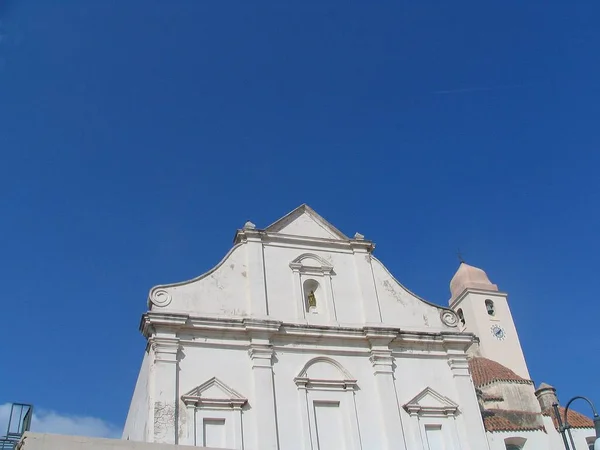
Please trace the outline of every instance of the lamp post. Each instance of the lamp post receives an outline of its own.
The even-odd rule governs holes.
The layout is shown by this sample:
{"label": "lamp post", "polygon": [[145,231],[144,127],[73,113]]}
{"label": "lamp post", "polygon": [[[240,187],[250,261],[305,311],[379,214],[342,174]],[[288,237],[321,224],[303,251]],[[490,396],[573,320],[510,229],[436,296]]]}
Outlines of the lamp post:
{"label": "lamp post", "polygon": [[[600,450],[600,416],[597,412],[593,403],[588,398],[581,396],[575,396],[566,403],[564,415],[564,425],[560,413],[557,402],[552,405],[557,419],[559,431],[561,433],[564,445],[566,450],[576,450],[573,438],[570,429],[571,428],[568,422],[568,414],[569,408],[572,402],[578,399],[586,401],[590,406],[593,412],[593,417],[596,439],[594,445],[594,450]],[[567,433],[571,444],[571,449],[567,439]]]}

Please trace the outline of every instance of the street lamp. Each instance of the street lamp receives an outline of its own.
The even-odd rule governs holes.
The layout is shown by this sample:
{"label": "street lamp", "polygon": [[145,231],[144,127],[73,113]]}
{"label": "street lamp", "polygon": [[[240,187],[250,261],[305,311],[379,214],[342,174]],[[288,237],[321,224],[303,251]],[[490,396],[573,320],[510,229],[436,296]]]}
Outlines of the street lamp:
{"label": "street lamp", "polygon": [[[570,429],[571,428],[568,422],[568,414],[569,408],[572,402],[578,399],[586,401],[590,406],[593,412],[593,419],[596,439],[594,445],[594,450],[600,450],[600,418],[592,402],[588,398],[581,396],[576,396],[569,400],[565,407],[564,418],[564,424],[559,412],[558,403],[554,403],[553,405],[554,412],[557,419],[559,431],[561,433],[566,450],[576,450],[572,435]],[[567,432],[571,444],[571,448],[569,448],[567,437]]]}

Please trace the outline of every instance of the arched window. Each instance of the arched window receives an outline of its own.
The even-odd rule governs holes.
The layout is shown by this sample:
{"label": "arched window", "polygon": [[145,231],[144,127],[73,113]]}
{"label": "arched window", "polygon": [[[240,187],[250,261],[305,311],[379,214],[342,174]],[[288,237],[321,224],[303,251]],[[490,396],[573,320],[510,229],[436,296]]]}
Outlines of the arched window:
{"label": "arched window", "polygon": [[517,437],[510,437],[512,438],[507,438],[504,440],[505,444],[506,450],[523,450],[524,446],[525,446],[526,440],[525,438]]}
{"label": "arched window", "polygon": [[466,323],[462,309],[458,309],[457,312],[458,317],[462,325],[465,326]]}
{"label": "arched window", "polygon": [[486,301],[485,299],[485,303],[488,315],[493,316],[495,315],[495,309],[494,304],[492,300],[487,299]]}
{"label": "arched window", "polygon": [[594,450],[595,446],[596,437],[589,437],[585,439],[589,450]]}

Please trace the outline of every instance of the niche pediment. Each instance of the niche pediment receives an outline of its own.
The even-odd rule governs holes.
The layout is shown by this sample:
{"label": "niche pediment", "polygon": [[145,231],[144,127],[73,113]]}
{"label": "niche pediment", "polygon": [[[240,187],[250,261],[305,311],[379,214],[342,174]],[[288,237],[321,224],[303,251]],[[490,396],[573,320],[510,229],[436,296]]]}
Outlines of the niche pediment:
{"label": "niche pediment", "polygon": [[427,387],[403,406],[405,410],[411,414],[415,414],[425,416],[455,415],[458,411],[458,405],[454,402],[429,387]]}
{"label": "niche pediment", "polygon": [[333,266],[323,258],[315,254],[309,253],[304,253],[293,260],[289,265],[292,270],[304,273],[325,274],[331,274],[333,270]]}
{"label": "niche pediment", "polygon": [[298,387],[310,389],[342,389],[344,390],[357,388],[357,380],[338,362],[333,359],[326,357],[317,357],[307,362],[294,380]]}
{"label": "niche pediment", "polygon": [[240,394],[217,378],[213,377],[202,384],[196,387],[181,397],[183,402],[187,405],[191,405],[209,407],[219,407],[240,408],[249,401]]}

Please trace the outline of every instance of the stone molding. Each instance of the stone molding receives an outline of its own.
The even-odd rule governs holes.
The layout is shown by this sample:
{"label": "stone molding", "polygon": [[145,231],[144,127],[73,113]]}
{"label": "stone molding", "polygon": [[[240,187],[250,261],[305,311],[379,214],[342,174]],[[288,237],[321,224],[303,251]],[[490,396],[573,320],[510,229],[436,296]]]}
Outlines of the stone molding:
{"label": "stone molding", "polygon": [[[436,417],[445,416],[453,416],[458,414],[458,405],[454,402],[446,397],[438,393],[429,387],[427,387],[413,398],[406,403],[403,407],[411,416],[432,416]],[[427,398],[427,401],[422,401]]]}
{"label": "stone molding", "polygon": [[164,337],[152,336],[149,340],[152,349],[153,349],[155,361],[159,361],[175,363],[178,361],[177,357],[180,346],[180,342],[178,338],[170,337]]}
{"label": "stone molding", "polygon": [[[315,254],[309,253],[304,253],[299,256],[289,263],[289,265],[293,272],[297,272],[308,275],[332,275],[333,270],[333,266],[321,257]],[[303,262],[306,259],[312,259],[316,261],[321,265],[315,266],[304,265]]]}
{"label": "stone molding", "polygon": [[[335,359],[323,356],[319,356],[312,359],[305,364],[294,381],[299,389],[324,390],[354,390],[358,389],[357,380],[338,362]],[[340,375],[340,379],[316,379],[308,376],[308,372],[309,368],[318,363],[323,363],[328,364],[336,368]]]}
{"label": "stone molding", "polygon": [[451,370],[454,377],[460,376],[465,377],[470,377],[470,371],[468,361],[466,357],[460,357],[454,356],[456,357],[452,357],[448,360],[448,364]]}
{"label": "stone molding", "polygon": [[[199,408],[224,409],[241,409],[248,401],[247,399],[218,379],[218,378],[214,377],[188,392],[180,397],[186,406],[193,406]],[[206,397],[202,394],[213,387],[216,387],[223,393],[223,397]]]}
{"label": "stone molding", "polygon": [[387,345],[394,353],[406,349],[418,352],[442,352],[449,355],[464,355],[470,346],[479,341],[474,334],[455,331],[415,331],[383,326],[337,326],[315,325],[303,323],[291,323],[267,319],[253,318],[235,318],[191,316],[183,313],[161,313],[150,311],[143,315],[140,326],[141,332],[150,340],[156,335],[156,329],[174,336],[182,332],[188,333],[196,331],[215,332],[221,331],[236,332],[247,335],[250,340],[263,339],[269,341],[275,336],[289,338],[328,338],[350,342],[362,342],[368,346]]}
{"label": "stone molding", "polygon": [[252,368],[267,368],[271,369],[273,364],[273,360],[274,352],[272,345],[266,344],[260,343],[262,344],[251,344],[249,349],[248,354],[252,362]]}
{"label": "stone molding", "polygon": [[466,288],[450,303],[450,307],[454,309],[458,307],[460,303],[467,295],[471,293],[485,295],[483,296],[504,297],[504,298],[509,297],[507,293],[500,291],[494,291],[472,288]]}

